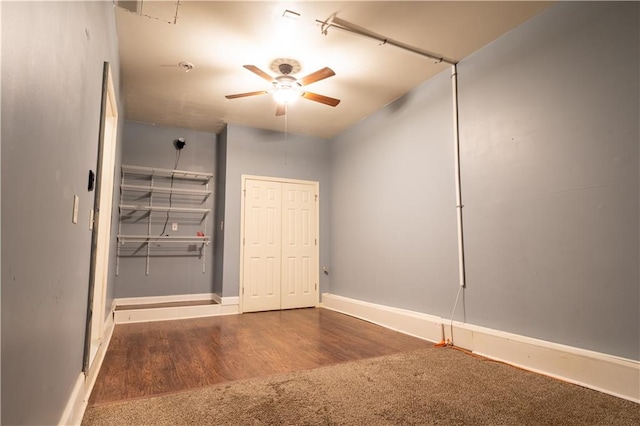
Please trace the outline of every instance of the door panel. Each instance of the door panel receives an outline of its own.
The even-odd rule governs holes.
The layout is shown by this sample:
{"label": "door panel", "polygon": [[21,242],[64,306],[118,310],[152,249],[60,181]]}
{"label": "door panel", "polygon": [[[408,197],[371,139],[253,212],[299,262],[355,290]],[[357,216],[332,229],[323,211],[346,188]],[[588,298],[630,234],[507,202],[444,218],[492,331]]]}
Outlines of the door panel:
{"label": "door panel", "polygon": [[283,309],[315,306],[317,302],[317,281],[318,273],[316,223],[316,209],[315,186],[310,184],[282,183],[283,195],[282,208],[283,212],[282,259],[283,257],[281,308]]}
{"label": "door panel", "polygon": [[244,189],[243,280],[242,285],[243,311],[247,312],[308,307],[315,306],[318,301],[318,291],[317,287],[319,271],[317,232],[317,210],[316,185],[307,183],[292,183],[246,178]]}
{"label": "door panel", "polygon": [[247,180],[245,188],[244,260],[243,283],[243,311],[248,312],[280,309],[281,253],[281,184],[277,182]]}

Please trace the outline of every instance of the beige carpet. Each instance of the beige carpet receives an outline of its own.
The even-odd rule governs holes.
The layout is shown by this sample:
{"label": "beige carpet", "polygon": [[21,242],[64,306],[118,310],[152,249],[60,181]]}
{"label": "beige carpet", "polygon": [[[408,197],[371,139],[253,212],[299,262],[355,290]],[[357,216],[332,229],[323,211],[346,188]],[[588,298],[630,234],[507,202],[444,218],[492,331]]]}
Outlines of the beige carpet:
{"label": "beige carpet", "polygon": [[498,363],[473,357],[450,348],[433,348],[270,377],[228,383],[174,394],[95,407],[87,410],[82,425],[297,425],[455,425],[640,425],[640,405],[574,385]]}

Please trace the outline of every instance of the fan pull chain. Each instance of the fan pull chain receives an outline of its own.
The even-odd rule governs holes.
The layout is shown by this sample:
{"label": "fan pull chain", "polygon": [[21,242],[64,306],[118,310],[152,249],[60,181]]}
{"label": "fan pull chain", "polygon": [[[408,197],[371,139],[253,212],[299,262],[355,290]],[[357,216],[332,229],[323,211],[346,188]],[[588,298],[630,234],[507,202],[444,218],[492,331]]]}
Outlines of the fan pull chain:
{"label": "fan pull chain", "polygon": [[284,115],[285,119],[285,138],[284,157],[284,164],[286,167],[287,163],[287,159],[288,139],[288,104],[284,103],[285,113]]}

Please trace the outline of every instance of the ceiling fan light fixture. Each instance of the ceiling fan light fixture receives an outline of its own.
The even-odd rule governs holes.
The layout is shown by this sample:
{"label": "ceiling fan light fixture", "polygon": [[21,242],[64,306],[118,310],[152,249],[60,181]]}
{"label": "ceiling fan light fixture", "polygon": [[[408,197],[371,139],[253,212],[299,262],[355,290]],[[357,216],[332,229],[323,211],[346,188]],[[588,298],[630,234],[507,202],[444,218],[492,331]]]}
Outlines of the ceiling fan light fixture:
{"label": "ceiling fan light fixture", "polygon": [[295,78],[287,75],[283,75],[276,78],[274,85],[273,97],[278,104],[290,104],[296,101],[302,94],[301,86]]}
{"label": "ceiling fan light fixture", "polygon": [[291,104],[297,100],[301,95],[301,91],[291,88],[285,88],[281,89],[276,89],[273,94],[275,101],[279,104],[287,105],[285,104]]}

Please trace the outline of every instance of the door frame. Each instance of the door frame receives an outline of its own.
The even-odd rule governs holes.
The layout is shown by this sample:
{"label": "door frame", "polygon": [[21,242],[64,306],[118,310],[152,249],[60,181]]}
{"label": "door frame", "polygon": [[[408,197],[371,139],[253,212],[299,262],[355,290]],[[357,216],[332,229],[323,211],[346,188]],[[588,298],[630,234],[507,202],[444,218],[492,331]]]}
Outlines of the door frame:
{"label": "door frame", "polygon": [[316,290],[316,306],[319,306],[320,282],[320,246],[321,242],[320,233],[320,209],[319,186],[319,181],[314,181],[286,178],[251,175],[241,175],[241,191],[240,196],[241,200],[240,231],[240,253],[239,290],[239,313],[244,313],[243,306],[244,267],[245,249],[244,251],[245,223],[245,206],[246,180],[268,181],[273,182],[313,185],[316,193],[317,200],[315,209],[316,221],[315,230],[318,243],[315,247],[315,254],[317,261],[317,279],[318,285]]}
{"label": "door frame", "polygon": [[115,164],[118,124],[118,109],[112,75],[109,62],[104,62],[97,157],[93,212],[88,296],[83,363],[83,371],[87,374],[91,366],[95,354],[104,337],[104,316],[106,308],[106,295],[108,279],[113,203],[113,194],[115,182]]}

